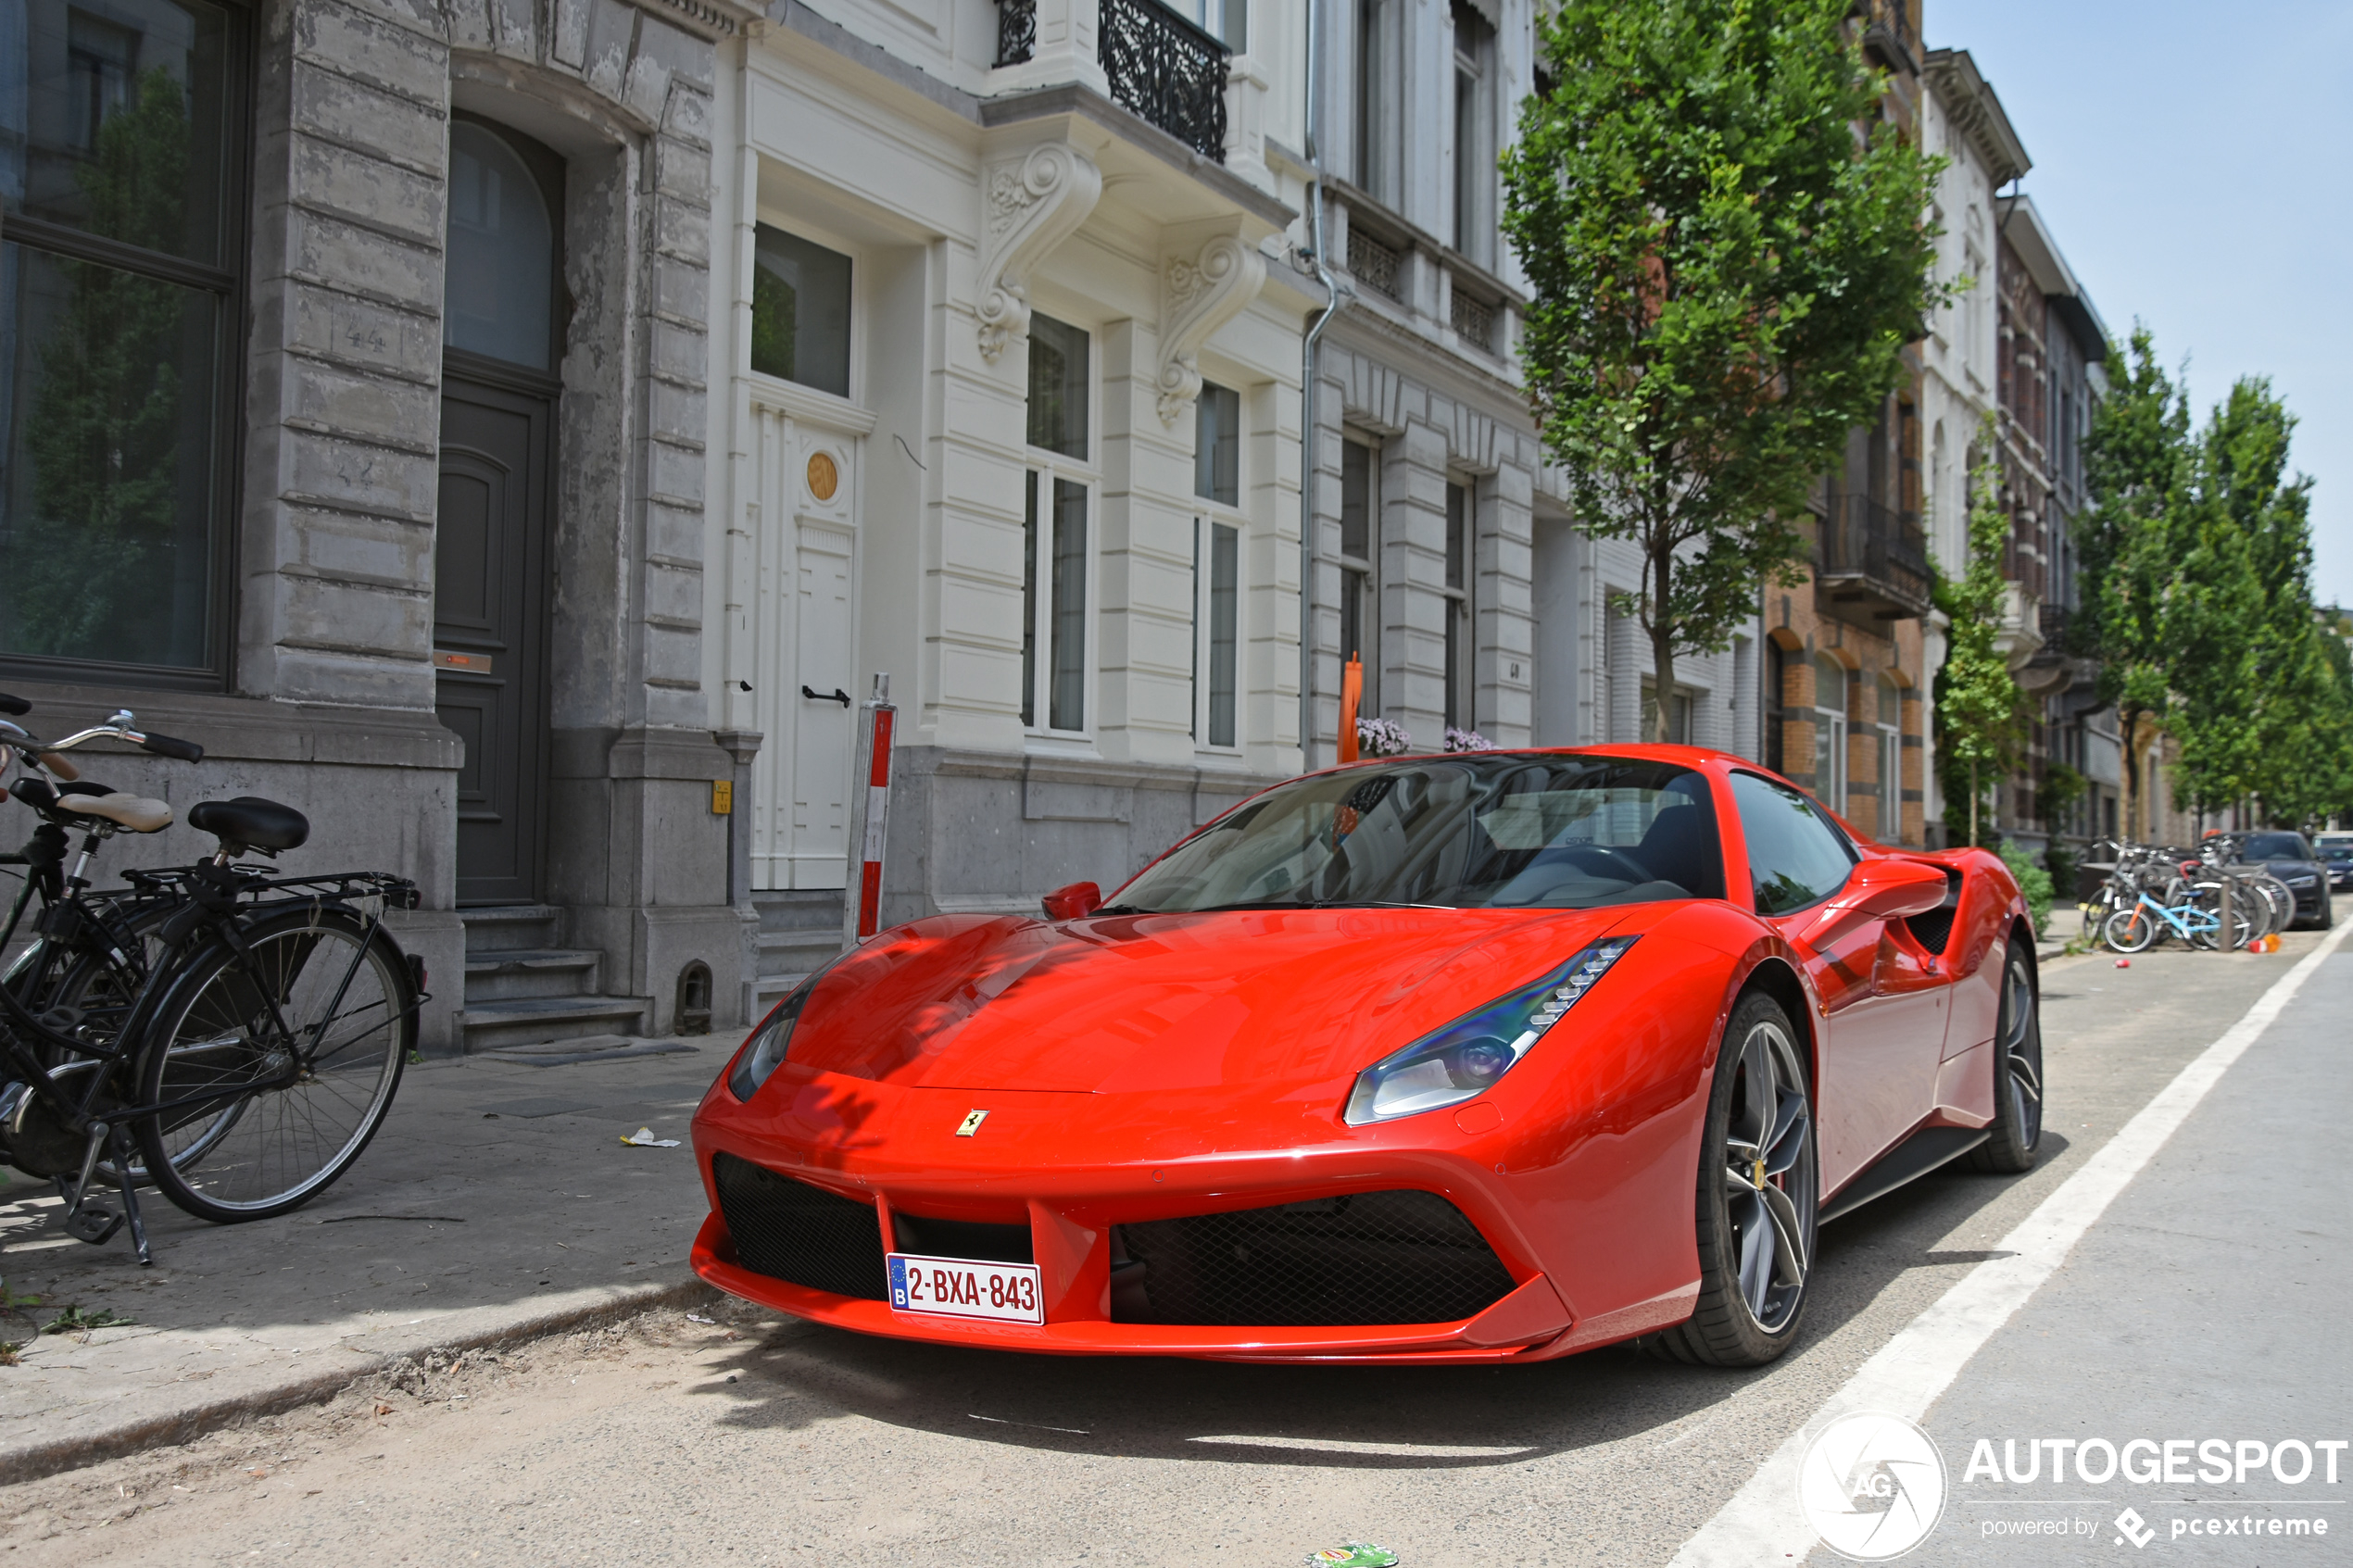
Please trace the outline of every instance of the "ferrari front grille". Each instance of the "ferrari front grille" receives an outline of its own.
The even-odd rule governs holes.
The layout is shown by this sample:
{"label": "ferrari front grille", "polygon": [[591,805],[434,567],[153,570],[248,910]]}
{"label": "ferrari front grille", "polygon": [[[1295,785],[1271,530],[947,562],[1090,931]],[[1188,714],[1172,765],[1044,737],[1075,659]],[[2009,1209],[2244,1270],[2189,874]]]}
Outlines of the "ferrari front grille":
{"label": "ferrari front grille", "polygon": [[1116,1322],[1245,1326],[1334,1326],[1448,1323],[1474,1316],[1513,1290],[1516,1283],[1474,1225],[1449,1200],[1428,1192],[1392,1189],[1273,1207],[1126,1224],[1115,1228],[1127,1261],[1114,1264],[1112,1317]]}
{"label": "ferrari front grille", "polygon": [[781,1174],[722,1151],[713,1154],[712,1172],[721,1209],[739,1262],[748,1270],[802,1286],[847,1297],[877,1300],[887,1299],[886,1271],[876,1212],[872,1206]]}

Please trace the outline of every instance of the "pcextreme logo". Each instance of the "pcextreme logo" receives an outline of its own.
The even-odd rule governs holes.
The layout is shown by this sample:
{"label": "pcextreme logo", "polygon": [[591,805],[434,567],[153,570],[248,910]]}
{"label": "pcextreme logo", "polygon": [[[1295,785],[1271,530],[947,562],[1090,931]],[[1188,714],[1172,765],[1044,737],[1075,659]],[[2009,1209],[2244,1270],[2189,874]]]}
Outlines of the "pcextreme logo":
{"label": "pcextreme logo", "polygon": [[1831,1550],[1857,1562],[1883,1562],[1898,1557],[1920,1543],[1939,1523],[1946,1500],[1947,1476],[1942,1452],[1922,1429],[1908,1420],[1886,1412],[1858,1411],[1841,1416],[1815,1435],[1801,1462],[1797,1480],[1798,1502],[1811,1526]]}

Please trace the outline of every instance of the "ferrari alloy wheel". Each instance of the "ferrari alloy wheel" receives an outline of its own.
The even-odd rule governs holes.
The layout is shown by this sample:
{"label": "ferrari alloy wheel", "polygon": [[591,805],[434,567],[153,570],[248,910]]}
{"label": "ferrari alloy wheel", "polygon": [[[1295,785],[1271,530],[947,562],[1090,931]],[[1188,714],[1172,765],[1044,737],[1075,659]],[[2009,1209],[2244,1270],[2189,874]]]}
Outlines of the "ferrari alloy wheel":
{"label": "ferrari alloy wheel", "polygon": [[1988,1140],[1970,1152],[1972,1167],[1987,1173],[2016,1173],[2032,1168],[2043,1123],[2043,1057],[2039,1029],[2039,997],[2032,961],[2024,944],[2013,936],[2007,948],[1996,1033],[1994,1113]]}
{"label": "ferrari alloy wheel", "polygon": [[1728,1367],[1760,1365],[1777,1358],[1794,1341],[1803,1311],[1815,1248],[1819,1177],[1808,1077],[1796,1030],[1773,998],[1754,992],[1734,1010],[1718,1061],[1704,1140],[1694,1217],[1702,1281],[1692,1318],[1652,1339],[1655,1350],[1683,1361]]}

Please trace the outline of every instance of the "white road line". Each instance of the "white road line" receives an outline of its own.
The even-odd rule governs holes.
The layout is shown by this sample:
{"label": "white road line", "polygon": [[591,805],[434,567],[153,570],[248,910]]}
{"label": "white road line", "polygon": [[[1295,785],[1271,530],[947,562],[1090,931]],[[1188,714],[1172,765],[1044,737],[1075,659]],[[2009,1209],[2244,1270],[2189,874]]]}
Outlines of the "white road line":
{"label": "white road line", "polygon": [[2353,931],[2349,922],[2330,933],[2004,1239],[1997,1246],[2005,1255],[1981,1263],[1871,1357],[1765,1461],[1757,1472],[1676,1554],[1669,1568],[1746,1568],[1803,1559],[1818,1541],[1796,1505],[1795,1477],[1809,1436],[1835,1417],[1855,1410],[1884,1411],[1917,1422],[1982,1346],[2027,1301],[2228,1069],[2265,1031],[2320,965]]}

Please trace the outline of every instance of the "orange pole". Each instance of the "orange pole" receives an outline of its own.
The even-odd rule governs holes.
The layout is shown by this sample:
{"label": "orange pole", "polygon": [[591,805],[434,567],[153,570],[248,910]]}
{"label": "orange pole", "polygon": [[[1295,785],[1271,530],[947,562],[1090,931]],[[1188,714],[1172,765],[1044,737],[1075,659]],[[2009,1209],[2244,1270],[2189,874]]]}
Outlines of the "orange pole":
{"label": "orange pole", "polygon": [[1362,699],[1363,670],[1359,658],[1353,651],[1343,671],[1338,744],[1338,759],[1344,764],[1359,760],[1357,721]]}

